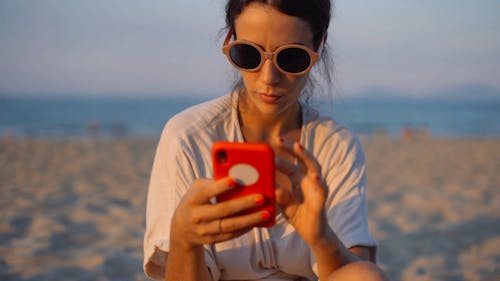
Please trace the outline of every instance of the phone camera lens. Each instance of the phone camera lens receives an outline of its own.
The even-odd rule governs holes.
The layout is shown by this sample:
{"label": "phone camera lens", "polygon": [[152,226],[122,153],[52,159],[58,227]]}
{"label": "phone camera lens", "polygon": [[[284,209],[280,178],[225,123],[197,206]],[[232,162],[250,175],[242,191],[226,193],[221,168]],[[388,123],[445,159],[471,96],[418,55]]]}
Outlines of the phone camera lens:
{"label": "phone camera lens", "polygon": [[216,154],[217,160],[219,163],[226,163],[227,161],[227,155],[226,151],[222,150],[219,151],[218,150]]}

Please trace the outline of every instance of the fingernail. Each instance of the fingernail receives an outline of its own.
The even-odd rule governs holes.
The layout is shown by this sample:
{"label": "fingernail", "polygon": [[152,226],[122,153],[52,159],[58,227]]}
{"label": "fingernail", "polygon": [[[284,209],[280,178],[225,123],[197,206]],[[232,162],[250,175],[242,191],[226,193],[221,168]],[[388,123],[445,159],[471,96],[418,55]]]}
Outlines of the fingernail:
{"label": "fingernail", "polygon": [[267,221],[268,220],[272,217],[271,216],[269,212],[267,211],[266,211],[262,213],[262,219]]}
{"label": "fingernail", "polygon": [[319,182],[321,182],[321,177],[317,174],[315,177],[315,179]]}
{"label": "fingernail", "polygon": [[258,205],[263,205],[264,203],[264,197],[260,195],[255,198],[255,203]]}
{"label": "fingernail", "polygon": [[237,183],[234,179],[230,178],[228,180],[228,185],[233,188],[237,186]]}

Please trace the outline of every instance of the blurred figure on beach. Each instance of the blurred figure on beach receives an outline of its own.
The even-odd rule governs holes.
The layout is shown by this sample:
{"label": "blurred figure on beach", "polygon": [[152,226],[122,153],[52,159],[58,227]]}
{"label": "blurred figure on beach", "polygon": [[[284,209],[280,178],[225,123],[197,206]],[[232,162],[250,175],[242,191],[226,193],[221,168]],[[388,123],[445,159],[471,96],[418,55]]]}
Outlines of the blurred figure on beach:
{"label": "blurred figure on beach", "polygon": [[400,137],[402,140],[406,140],[425,139],[427,139],[431,137],[431,135],[427,127],[427,126],[416,127],[410,124],[406,124],[401,128]]}

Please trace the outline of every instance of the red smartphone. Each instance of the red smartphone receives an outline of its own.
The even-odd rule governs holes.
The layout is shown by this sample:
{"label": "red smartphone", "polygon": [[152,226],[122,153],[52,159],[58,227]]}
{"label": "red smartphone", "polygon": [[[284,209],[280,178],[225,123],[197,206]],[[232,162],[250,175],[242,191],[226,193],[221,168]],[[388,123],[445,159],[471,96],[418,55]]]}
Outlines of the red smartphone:
{"label": "red smartphone", "polygon": [[238,183],[238,187],[223,193],[216,197],[218,203],[219,202],[252,194],[262,194],[264,197],[264,205],[244,211],[243,213],[251,213],[260,210],[267,210],[271,216],[270,220],[256,226],[259,227],[272,227],[275,222],[276,213],[275,200],[275,177],[274,154],[272,149],[268,144],[261,143],[216,142],[212,147],[212,155],[214,175],[215,180],[229,176]]}

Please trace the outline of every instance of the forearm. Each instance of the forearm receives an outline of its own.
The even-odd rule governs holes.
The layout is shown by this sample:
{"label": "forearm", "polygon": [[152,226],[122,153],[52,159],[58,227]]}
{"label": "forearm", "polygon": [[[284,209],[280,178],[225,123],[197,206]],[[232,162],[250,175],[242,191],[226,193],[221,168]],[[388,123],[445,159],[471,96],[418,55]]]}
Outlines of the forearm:
{"label": "forearm", "polygon": [[360,258],[354,254],[342,244],[342,243],[330,228],[327,233],[323,238],[313,245],[311,245],[312,250],[316,258],[318,266],[319,280],[326,280],[329,275],[344,265],[357,261],[360,261]]}
{"label": "forearm", "polygon": [[193,249],[186,249],[179,245],[172,244],[167,260],[165,276],[166,274],[166,280],[183,280],[190,281],[188,280],[199,281],[210,281],[211,277],[206,264],[204,256],[204,250],[203,246],[199,246]]}

